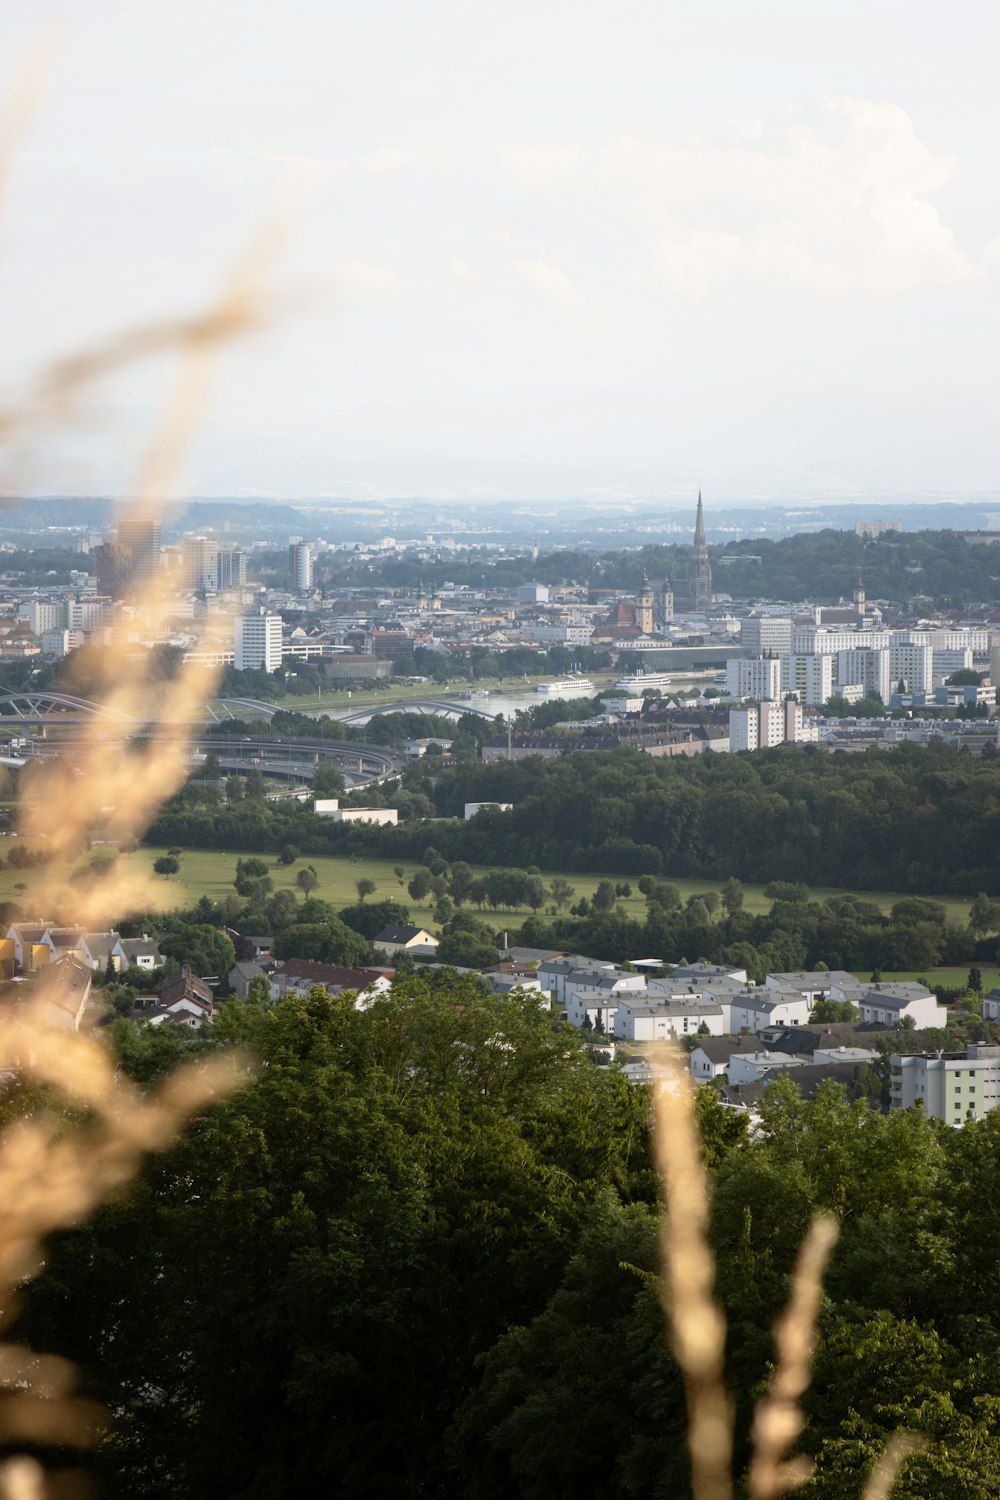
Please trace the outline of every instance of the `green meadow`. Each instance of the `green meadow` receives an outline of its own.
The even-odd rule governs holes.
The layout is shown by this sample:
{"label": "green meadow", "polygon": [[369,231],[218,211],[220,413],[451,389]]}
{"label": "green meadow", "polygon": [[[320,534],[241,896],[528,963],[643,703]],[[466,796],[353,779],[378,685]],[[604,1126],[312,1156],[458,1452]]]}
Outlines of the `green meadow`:
{"label": "green meadow", "polygon": [[[376,881],[375,901],[392,897],[409,905],[414,921],[424,924],[433,922],[429,903],[412,903],[405,888],[410,878],[422,866],[412,861],[398,861],[404,871],[401,880],[394,872],[394,862],[367,858],[327,857],[303,858],[289,868],[268,857],[275,889],[296,889],[296,872],[305,864],[313,865],[319,878],[314,894],[340,908],[357,901],[356,883],[362,876]],[[180,874],[169,879],[157,878],[154,883],[162,912],[193,903],[203,894],[217,900],[232,891],[238,852],[189,850],[180,855]],[[560,875],[573,886],[576,900],[584,896],[590,898],[601,878],[619,882],[621,877],[560,871],[543,871],[546,882]],[[120,856],[120,864],[126,872],[131,868],[150,876],[154,860],[166,850],[143,847],[131,854]],[[23,897],[16,885],[30,880],[30,871],[5,868],[0,871],[0,899],[18,900]],[[473,911],[499,930],[518,927],[528,915],[527,911]],[[674,880],[683,898],[721,888],[723,881]],[[770,904],[761,886],[745,885],[745,909],[752,913],[765,912]],[[619,901],[629,916],[642,920],[647,906],[632,879],[632,895]],[[875,902],[887,913],[898,895],[890,892],[858,892],[863,899]],[[958,898],[941,898],[953,919],[965,921],[969,903]],[[831,888],[817,888],[810,893],[815,899],[837,894]],[[474,867],[477,874],[486,873],[487,867]]]}

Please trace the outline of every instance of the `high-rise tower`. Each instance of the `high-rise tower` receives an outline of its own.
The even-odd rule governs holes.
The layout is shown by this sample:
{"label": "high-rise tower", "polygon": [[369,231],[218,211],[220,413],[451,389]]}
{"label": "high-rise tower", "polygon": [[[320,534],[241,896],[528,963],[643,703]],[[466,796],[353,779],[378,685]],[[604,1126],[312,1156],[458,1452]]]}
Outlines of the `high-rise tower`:
{"label": "high-rise tower", "polygon": [[312,589],[313,577],[313,560],[311,548],[305,543],[301,541],[292,541],[289,546],[290,568],[293,589],[303,593]]}
{"label": "high-rise tower", "polygon": [[703,613],[711,607],[712,597],[712,586],[711,569],[705,537],[702,496],[699,490],[691,567],[689,582],[689,604],[693,613]]}

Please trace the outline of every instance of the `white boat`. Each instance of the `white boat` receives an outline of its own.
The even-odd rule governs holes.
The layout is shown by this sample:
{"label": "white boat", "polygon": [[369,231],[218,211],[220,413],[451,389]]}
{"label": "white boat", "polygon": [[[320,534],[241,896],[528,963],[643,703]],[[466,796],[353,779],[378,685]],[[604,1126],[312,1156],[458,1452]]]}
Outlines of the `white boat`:
{"label": "white boat", "polygon": [[639,672],[618,679],[615,684],[616,690],[629,693],[641,693],[644,688],[667,690],[671,684],[671,674],[667,673],[645,672]]}
{"label": "white boat", "polygon": [[537,684],[535,688],[536,692],[545,694],[570,691],[576,692],[580,696],[592,695],[596,692],[595,685],[588,679],[579,677],[561,679],[553,682]]}

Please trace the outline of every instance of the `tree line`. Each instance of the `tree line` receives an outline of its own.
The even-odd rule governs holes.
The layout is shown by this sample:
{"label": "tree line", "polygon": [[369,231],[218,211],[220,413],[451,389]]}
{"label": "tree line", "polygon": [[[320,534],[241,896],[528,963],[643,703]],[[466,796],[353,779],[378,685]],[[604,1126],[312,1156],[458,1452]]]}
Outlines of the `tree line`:
{"label": "tree line", "polygon": [[[683,1389],[665,1337],[658,1283],[658,1187],[648,1139],[649,1093],[591,1060],[583,1037],[555,1021],[529,996],[491,1000],[472,983],[447,976],[401,982],[364,1012],[318,991],[273,1006],[231,1002],[202,1036],[114,1023],[110,1033],[120,1066],[144,1089],[158,1082],[181,1057],[235,1044],[257,1063],[242,1092],[202,1116],[174,1149],[150,1162],[134,1194],[52,1241],[42,1275],[27,1289],[15,1336],[78,1361],[113,1418],[94,1466],[108,1496],[244,1500],[330,1490],[347,1497],[467,1494],[473,1500],[548,1500],[552,1496],[669,1500],[690,1494]],[[766,1092],[753,1137],[708,1086],[697,1092],[703,1156],[712,1179],[711,1226],[718,1296],[729,1322],[725,1373],[736,1404],[735,1480],[743,1493],[752,1404],[771,1371],[773,1322],[786,1301],[795,1254],[814,1213],[833,1212],[842,1230],[828,1273],[801,1449],[817,1466],[805,1500],[856,1497],[876,1454],[901,1427],[923,1436],[894,1493],[902,1500],[985,1498],[1000,1489],[1000,1322],[992,1305],[1000,1223],[982,1208],[1000,1192],[1000,1113],[952,1131],[911,1110],[882,1115],[829,1083],[808,1103],[788,1081]],[[8,1092],[0,1108],[11,1119],[25,1102]]]}
{"label": "tree line", "polygon": [[[450,861],[523,868],[711,879],[737,878],[758,884],[777,879],[860,890],[1000,896],[1000,760],[933,744],[853,755],[828,754],[813,747],[782,748],[738,756],[718,755],[656,759],[631,748],[485,765],[471,760],[440,769],[419,761],[405,773],[401,793],[383,794],[411,815],[394,828],[325,822],[295,800],[271,802],[258,795],[236,806],[221,803],[210,790],[189,787],[161,809],[148,835],[153,843],[266,852],[292,841],[307,853],[419,859],[431,844]],[[511,802],[509,814],[486,809],[466,823],[463,805],[476,801]],[[428,809],[441,821],[428,822]]]}

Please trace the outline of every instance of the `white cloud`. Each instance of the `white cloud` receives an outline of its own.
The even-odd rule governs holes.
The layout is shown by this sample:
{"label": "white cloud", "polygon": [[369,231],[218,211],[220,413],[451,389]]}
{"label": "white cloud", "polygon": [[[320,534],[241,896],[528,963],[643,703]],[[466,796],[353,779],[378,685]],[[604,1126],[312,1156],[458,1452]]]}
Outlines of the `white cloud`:
{"label": "white cloud", "polygon": [[633,186],[655,226],[653,264],[678,289],[699,293],[728,276],[749,272],[820,292],[847,288],[882,293],[965,280],[977,274],[972,260],[957,244],[930,199],[954,170],[951,157],[931,151],[918,136],[908,115],[895,105],[858,99],[826,99],[814,120],[793,126],[773,141],[763,132],[754,146],[676,147],[635,140],[617,140],[597,156],[596,171],[604,180]]}
{"label": "white cloud", "polygon": [[511,267],[520,277],[536,290],[562,306],[578,306],[581,300],[581,294],[569,276],[557,266],[545,260],[512,260]]}
{"label": "white cloud", "polygon": [[395,292],[401,289],[403,282],[398,273],[389,269],[376,267],[362,260],[353,260],[333,266],[332,271],[334,286],[355,292],[376,293]]}
{"label": "white cloud", "polygon": [[385,147],[365,154],[361,159],[361,165],[364,171],[370,174],[381,174],[420,164],[423,159],[420,154],[411,152],[398,148]]}
{"label": "white cloud", "polygon": [[504,166],[513,177],[529,183],[544,183],[578,175],[585,170],[588,164],[588,154],[579,148],[552,143],[533,144],[520,142],[503,149],[499,153]]}
{"label": "white cloud", "polygon": [[478,274],[468,261],[461,258],[455,258],[452,262],[452,268],[454,275],[463,280],[471,280],[476,279]]}

